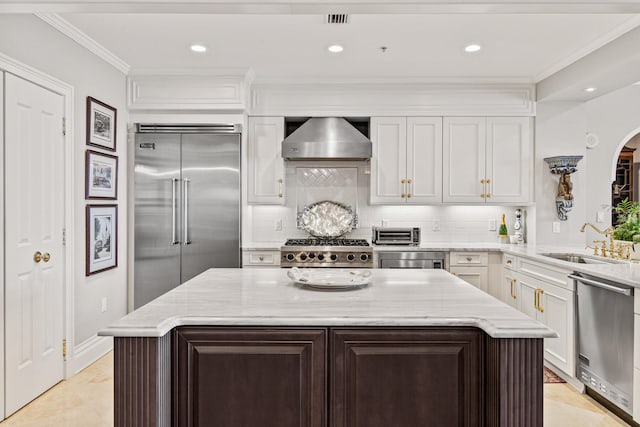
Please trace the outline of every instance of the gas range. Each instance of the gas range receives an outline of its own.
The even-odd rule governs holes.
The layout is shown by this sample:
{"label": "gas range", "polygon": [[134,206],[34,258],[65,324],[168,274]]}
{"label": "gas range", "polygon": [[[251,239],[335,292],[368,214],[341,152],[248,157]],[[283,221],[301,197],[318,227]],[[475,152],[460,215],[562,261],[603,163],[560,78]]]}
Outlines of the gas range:
{"label": "gas range", "polygon": [[286,241],[285,245],[281,247],[281,267],[322,267],[373,268],[373,249],[365,239],[350,239],[330,238],[326,239],[316,238],[309,238],[307,239],[290,239]]}

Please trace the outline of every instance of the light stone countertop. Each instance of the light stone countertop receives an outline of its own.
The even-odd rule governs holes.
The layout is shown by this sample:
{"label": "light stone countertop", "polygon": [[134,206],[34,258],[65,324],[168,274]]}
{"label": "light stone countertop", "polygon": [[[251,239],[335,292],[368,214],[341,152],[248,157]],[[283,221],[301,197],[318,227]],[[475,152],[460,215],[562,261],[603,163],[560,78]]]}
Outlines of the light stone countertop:
{"label": "light stone countertop", "polygon": [[[423,242],[417,246],[387,245],[373,245],[374,252],[411,251],[497,251],[531,259],[568,270],[587,274],[635,287],[640,288],[640,263],[632,263],[626,262],[598,264],[580,264],[563,261],[541,255],[545,253],[573,253],[591,255],[593,251],[580,247],[572,247],[523,245],[503,244],[496,242]],[[265,244],[263,250],[280,250],[279,246],[268,249]],[[257,250],[249,248],[242,248],[246,250]]]}
{"label": "light stone countertop", "polygon": [[241,326],[388,326],[404,327],[425,326],[456,327],[461,326],[478,327],[494,338],[540,338],[558,336],[551,329],[443,270],[400,270],[372,269],[372,281],[369,286],[357,290],[328,292],[304,289],[294,284],[286,275],[287,269],[210,269],[105,328],[98,334],[104,336],[139,337],[161,337],[175,327],[186,325]]}

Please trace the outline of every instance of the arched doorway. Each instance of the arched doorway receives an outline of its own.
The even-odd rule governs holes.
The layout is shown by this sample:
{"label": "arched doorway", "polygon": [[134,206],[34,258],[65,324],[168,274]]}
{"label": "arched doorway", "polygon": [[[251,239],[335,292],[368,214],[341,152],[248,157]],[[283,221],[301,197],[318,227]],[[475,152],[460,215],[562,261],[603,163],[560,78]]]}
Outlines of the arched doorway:
{"label": "arched doorway", "polygon": [[[613,159],[612,172],[611,197],[611,205],[614,209],[622,200],[628,199],[629,201],[640,200],[640,178],[639,174],[640,170],[640,128],[634,132],[620,144]],[[616,213],[612,209],[612,226],[617,225],[618,221]]]}

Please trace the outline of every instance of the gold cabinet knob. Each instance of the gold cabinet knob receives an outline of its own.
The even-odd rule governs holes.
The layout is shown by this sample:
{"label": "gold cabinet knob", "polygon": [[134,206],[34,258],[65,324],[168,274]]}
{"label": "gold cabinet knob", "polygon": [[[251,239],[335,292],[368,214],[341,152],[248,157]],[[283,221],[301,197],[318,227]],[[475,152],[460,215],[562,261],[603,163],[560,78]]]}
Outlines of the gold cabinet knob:
{"label": "gold cabinet knob", "polygon": [[405,184],[406,182],[405,178],[404,180],[403,178],[401,181],[401,184]]}
{"label": "gold cabinet knob", "polygon": [[405,198],[406,197],[405,193],[401,193],[401,198]]}
{"label": "gold cabinet knob", "polygon": [[483,192],[480,196],[481,198],[485,198],[486,196]]}
{"label": "gold cabinet knob", "polygon": [[489,184],[491,183],[491,180],[490,179],[486,179],[486,183]]}
{"label": "gold cabinet knob", "polygon": [[410,180],[409,178],[407,181],[408,184],[411,184],[412,182],[411,178]]}
{"label": "gold cabinet knob", "polygon": [[38,251],[34,253],[33,258],[34,262],[39,263],[42,259],[42,253],[39,251]]}
{"label": "gold cabinet knob", "polygon": [[51,257],[49,253],[44,253],[42,258],[45,263],[49,262],[49,261]]}
{"label": "gold cabinet knob", "polygon": [[407,198],[411,198],[412,196],[410,192],[408,195],[407,193]]}
{"label": "gold cabinet knob", "polygon": [[486,195],[487,198],[490,198],[491,196],[490,192],[489,194],[488,192]]}
{"label": "gold cabinet knob", "polygon": [[486,180],[485,182],[485,179],[481,179],[480,182],[481,184],[485,184]]}

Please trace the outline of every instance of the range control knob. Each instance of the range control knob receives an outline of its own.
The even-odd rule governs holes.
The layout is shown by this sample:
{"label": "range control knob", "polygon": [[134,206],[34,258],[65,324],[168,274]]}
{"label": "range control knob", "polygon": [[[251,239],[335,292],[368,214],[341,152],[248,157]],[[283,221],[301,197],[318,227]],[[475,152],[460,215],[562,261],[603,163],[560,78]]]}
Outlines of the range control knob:
{"label": "range control knob", "polygon": [[331,261],[336,261],[338,257],[336,254],[331,254],[330,257]]}
{"label": "range control knob", "polygon": [[286,255],[286,259],[289,261],[294,261],[295,257],[295,255],[291,253],[289,253]]}
{"label": "range control knob", "polygon": [[360,256],[360,260],[363,262],[365,262],[369,259],[369,255],[365,253],[362,253]]}
{"label": "range control knob", "polygon": [[310,252],[308,255],[309,259],[311,259],[315,258],[316,254],[314,252]]}
{"label": "range control knob", "polygon": [[303,253],[304,254],[300,254],[299,258],[301,259],[299,260],[305,261],[307,259],[307,255]]}
{"label": "range control knob", "polygon": [[347,256],[347,260],[351,262],[353,262],[355,259],[355,255],[353,253],[349,253]]}
{"label": "range control knob", "polygon": [[323,254],[319,254],[318,253],[317,258],[319,261],[323,261],[325,257],[324,256]]}

